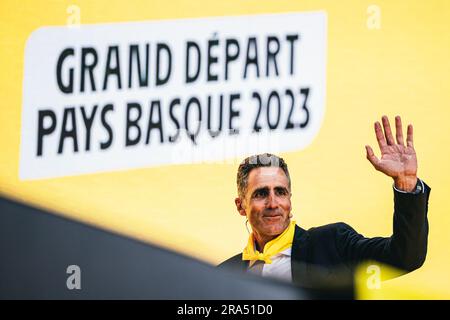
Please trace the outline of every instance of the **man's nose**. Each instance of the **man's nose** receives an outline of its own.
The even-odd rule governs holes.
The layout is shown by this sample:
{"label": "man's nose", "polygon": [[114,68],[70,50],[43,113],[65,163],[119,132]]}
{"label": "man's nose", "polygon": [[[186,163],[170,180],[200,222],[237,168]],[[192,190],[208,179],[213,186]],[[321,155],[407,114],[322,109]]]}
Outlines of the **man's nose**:
{"label": "man's nose", "polygon": [[266,207],[269,208],[277,208],[278,206],[278,201],[276,195],[272,192],[270,192],[269,196],[267,198]]}

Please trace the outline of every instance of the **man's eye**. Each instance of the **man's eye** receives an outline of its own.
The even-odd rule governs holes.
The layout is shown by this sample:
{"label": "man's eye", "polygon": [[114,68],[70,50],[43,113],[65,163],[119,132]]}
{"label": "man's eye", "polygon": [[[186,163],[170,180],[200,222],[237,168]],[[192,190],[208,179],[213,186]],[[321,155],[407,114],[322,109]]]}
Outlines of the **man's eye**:
{"label": "man's eye", "polygon": [[255,198],[259,198],[264,197],[266,196],[266,192],[264,191],[257,191],[254,195]]}
{"label": "man's eye", "polygon": [[279,190],[277,190],[277,194],[281,196],[286,196],[288,194],[287,190],[283,189]]}

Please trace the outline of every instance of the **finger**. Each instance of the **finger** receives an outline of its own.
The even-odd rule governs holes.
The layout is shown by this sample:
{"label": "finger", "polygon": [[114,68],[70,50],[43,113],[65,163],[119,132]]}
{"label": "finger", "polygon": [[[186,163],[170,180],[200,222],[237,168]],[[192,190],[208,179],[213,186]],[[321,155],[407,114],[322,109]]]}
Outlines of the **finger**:
{"label": "finger", "polygon": [[414,146],[413,143],[413,128],[412,124],[409,124],[407,130],[407,145],[408,147],[412,147]]}
{"label": "finger", "polygon": [[365,146],[366,150],[366,156],[367,158],[376,169],[378,170],[379,165],[378,167],[379,160],[375,155],[371,147],[367,145]]}
{"label": "finger", "polygon": [[382,119],[383,126],[387,142],[388,145],[394,145],[395,143],[391,130],[389,121],[387,116],[383,116]]}
{"label": "finger", "polygon": [[395,120],[396,124],[396,137],[397,143],[403,146],[404,146],[404,140],[402,130],[402,125],[401,118],[400,116],[396,116]]}
{"label": "finger", "polygon": [[382,149],[387,145],[386,142],[385,137],[382,130],[380,123],[377,120],[374,125],[376,137],[379,145],[380,149]]}

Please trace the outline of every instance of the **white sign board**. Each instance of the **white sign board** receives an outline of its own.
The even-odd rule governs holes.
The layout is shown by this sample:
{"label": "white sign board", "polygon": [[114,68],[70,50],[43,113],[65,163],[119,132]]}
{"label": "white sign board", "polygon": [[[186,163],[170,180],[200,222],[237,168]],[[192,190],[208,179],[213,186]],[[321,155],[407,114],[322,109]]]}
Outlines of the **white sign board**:
{"label": "white sign board", "polygon": [[310,144],[320,128],[325,110],[326,38],[326,14],[322,12],[281,14],[90,25],[78,27],[45,27],[33,32],[27,42],[25,56],[20,165],[20,179],[36,179],[162,165],[225,161],[257,153],[301,150]]}

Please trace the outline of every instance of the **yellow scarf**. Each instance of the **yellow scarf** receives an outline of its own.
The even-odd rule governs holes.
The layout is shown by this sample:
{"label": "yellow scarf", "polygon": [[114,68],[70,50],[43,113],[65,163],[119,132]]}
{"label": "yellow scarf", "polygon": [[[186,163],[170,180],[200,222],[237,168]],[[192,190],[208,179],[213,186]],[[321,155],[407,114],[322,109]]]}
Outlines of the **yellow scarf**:
{"label": "yellow scarf", "polygon": [[257,260],[262,260],[267,264],[271,264],[272,262],[270,258],[275,255],[283,251],[292,246],[293,239],[295,230],[295,221],[291,221],[290,225],[276,238],[267,243],[266,244],[262,253],[255,249],[255,240],[253,234],[254,233],[250,234],[247,246],[243,251],[242,260],[250,260],[250,263],[254,262]]}

